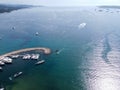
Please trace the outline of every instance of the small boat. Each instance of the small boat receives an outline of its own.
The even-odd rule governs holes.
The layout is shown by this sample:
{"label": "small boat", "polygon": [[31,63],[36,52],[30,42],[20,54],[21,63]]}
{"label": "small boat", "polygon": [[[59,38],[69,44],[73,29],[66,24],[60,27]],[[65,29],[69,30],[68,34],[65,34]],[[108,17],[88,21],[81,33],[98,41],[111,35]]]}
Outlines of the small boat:
{"label": "small boat", "polygon": [[56,52],[57,55],[61,53],[60,52]]}
{"label": "small boat", "polygon": [[29,54],[25,54],[27,55],[24,55],[22,59],[25,60],[29,60],[31,57],[31,55]]}
{"label": "small boat", "polygon": [[0,61],[0,65],[2,66],[6,64],[2,61]]}
{"label": "small boat", "polygon": [[4,86],[1,84],[0,86],[0,90],[5,90]]}
{"label": "small boat", "polygon": [[9,77],[9,80],[12,81],[13,80],[12,77]]}
{"label": "small boat", "polygon": [[4,90],[6,89],[2,87],[1,89],[0,87],[0,90]]}
{"label": "small boat", "polygon": [[60,50],[55,50],[55,53],[58,54],[60,53]]}
{"label": "small boat", "polygon": [[40,34],[37,32],[34,34],[37,36]]}
{"label": "small boat", "polygon": [[1,61],[5,63],[10,64],[12,63],[12,59],[9,57],[2,57]]}
{"label": "small boat", "polygon": [[11,58],[14,59],[19,58],[19,55],[11,55]]}
{"label": "small boat", "polygon": [[36,63],[34,64],[37,65],[42,64],[46,61],[45,60],[41,60]]}
{"label": "small boat", "polygon": [[2,66],[1,68],[0,66],[0,70],[3,70]]}
{"label": "small boat", "polygon": [[54,51],[56,52],[60,51],[58,50],[58,49]]}
{"label": "small boat", "polygon": [[21,75],[22,75],[23,72],[19,72],[15,74],[14,75],[13,77],[15,78]]}
{"label": "small boat", "polygon": [[32,54],[31,57],[32,60],[38,60],[40,55],[38,54]]}

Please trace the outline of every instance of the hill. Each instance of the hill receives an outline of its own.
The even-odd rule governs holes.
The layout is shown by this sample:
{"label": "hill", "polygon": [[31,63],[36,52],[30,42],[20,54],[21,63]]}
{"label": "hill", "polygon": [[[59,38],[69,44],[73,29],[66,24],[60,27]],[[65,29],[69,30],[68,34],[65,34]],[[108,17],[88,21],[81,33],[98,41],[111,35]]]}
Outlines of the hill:
{"label": "hill", "polygon": [[20,9],[34,7],[31,5],[5,5],[7,4],[3,5],[5,4],[0,4],[0,13],[8,12],[12,12],[11,11]]}

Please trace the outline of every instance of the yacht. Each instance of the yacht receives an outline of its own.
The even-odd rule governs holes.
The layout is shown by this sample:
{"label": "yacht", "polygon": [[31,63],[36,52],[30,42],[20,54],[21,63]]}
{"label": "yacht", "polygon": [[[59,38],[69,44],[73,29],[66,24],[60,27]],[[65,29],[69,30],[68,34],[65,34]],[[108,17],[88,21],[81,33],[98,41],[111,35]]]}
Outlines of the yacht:
{"label": "yacht", "polygon": [[7,63],[12,63],[12,59],[8,57],[2,57],[2,59],[0,59],[2,62]]}
{"label": "yacht", "polygon": [[0,71],[1,70],[4,68],[0,67]]}
{"label": "yacht", "polygon": [[12,81],[13,80],[12,77],[9,77],[9,80]]}
{"label": "yacht", "polygon": [[31,55],[29,54],[27,54],[23,56],[23,59],[26,60],[31,58]]}
{"label": "yacht", "polygon": [[22,75],[23,72],[19,72],[15,74],[14,75],[13,77],[15,78],[21,75]]}
{"label": "yacht", "polygon": [[32,54],[31,57],[31,59],[38,60],[40,55],[38,54]]}
{"label": "yacht", "polygon": [[45,60],[41,60],[36,63],[34,64],[37,65],[42,64],[46,61]]}
{"label": "yacht", "polygon": [[6,64],[2,61],[0,61],[0,65],[4,65]]}
{"label": "yacht", "polygon": [[11,58],[15,59],[19,57],[19,55],[11,55]]}

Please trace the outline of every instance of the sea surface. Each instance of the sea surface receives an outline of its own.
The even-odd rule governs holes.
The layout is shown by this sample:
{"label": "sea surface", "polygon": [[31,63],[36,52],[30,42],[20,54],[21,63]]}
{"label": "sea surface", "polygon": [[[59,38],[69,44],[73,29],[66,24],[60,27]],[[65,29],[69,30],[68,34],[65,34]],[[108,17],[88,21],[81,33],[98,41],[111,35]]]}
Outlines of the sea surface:
{"label": "sea surface", "polygon": [[[37,66],[34,65],[34,61],[24,61],[20,59],[13,60],[13,64],[3,66],[3,72],[0,72],[0,83],[5,86],[9,90],[120,90],[120,12],[118,12],[119,9],[103,9],[96,7],[38,7],[33,7],[35,8],[23,9],[19,10],[8,13],[4,13],[0,14],[0,55],[7,53],[11,51],[17,50],[25,48],[38,47],[49,47],[53,52],[49,55],[44,55],[41,57],[47,61],[44,64]],[[20,71],[23,71],[23,75],[11,81],[7,78],[10,76],[15,75],[13,74]],[[60,53],[58,54],[55,53],[55,50],[60,50]],[[40,35],[34,35],[37,31]],[[81,27],[82,22],[85,24]],[[16,29],[12,29],[13,26]]]}

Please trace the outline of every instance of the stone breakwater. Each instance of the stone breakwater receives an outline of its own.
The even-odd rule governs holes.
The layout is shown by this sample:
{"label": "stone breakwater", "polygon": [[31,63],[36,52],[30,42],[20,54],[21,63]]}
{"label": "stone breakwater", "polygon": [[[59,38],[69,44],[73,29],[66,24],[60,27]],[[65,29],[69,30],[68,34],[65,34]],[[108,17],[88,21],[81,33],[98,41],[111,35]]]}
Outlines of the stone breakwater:
{"label": "stone breakwater", "polygon": [[27,48],[14,51],[1,55],[0,54],[0,59],[4,57],[5,57],[18,54],[20,53],[24,53],[24,52],[36,50],[39,51],[43,51],[45,55],[46,54],[50,54],[51,53],[51,49],[43,47],[36,47],[34,48]]}

